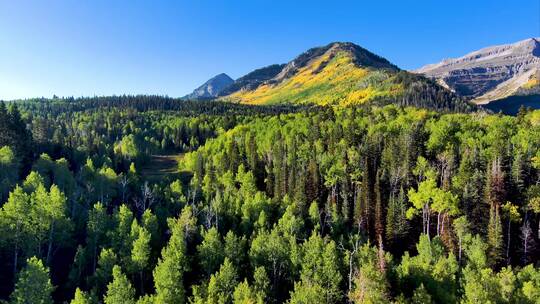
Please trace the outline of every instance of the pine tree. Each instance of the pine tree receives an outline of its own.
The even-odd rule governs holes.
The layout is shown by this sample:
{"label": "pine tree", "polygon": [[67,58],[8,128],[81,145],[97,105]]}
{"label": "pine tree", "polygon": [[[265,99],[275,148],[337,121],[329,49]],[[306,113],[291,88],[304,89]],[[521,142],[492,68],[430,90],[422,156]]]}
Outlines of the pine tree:
{"label": "pine tree", "polygon": [[490,169],[488,172],[488,177],[486,185],[486,198],[490,207],[487,237],[489,248],[489,255],[493,264],[497,264],[502,259],[503,253],[502,254],[503,246],[503,236],[500,209],[505,196],[505,177],[501,167],[501,162],[500,158],[496,158],[492,162]]}
{"label": "pine tree", "polygon": [[397,197],[392,196],[389,201],[386,218],[386,239],[391,243],[398,241],[404,238],[407,234],[409,229],[409,225],[406,214],[407,210],[405,193],[403,188],[401,188]]}
{"label": "pine tree", "polygon": [[381,239],[384,231],[383,214],[383,209],[384,207],[382,202],[381,185],[381,173],[378,169],[376,176],[374,188],[375,196],[375,231],[377,240]]}

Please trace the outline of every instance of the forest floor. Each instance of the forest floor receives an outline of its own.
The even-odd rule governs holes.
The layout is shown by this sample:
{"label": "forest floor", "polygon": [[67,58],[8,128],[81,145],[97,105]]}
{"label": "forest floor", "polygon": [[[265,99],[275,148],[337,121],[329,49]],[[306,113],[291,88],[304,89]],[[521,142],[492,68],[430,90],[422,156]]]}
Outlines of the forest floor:
{"label": "forest floor", "polygon": [[183,152],[178,154],[156,155],[151,155],[149,162],[141,168],[141,174],[143,177],[145,179],[152,182],[156,182],[162,179],[178,175],[180,172],[178,167],[178,163],[184,156]]}

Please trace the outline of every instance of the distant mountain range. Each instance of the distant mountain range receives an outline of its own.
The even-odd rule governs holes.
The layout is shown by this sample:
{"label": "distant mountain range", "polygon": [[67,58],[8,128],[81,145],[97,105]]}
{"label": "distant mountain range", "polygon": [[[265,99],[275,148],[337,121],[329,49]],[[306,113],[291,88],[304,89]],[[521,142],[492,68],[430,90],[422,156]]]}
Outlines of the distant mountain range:
{"label": "distant mountain range", "polygon": [[338,42],[310,49],[286,64],[277,64],[258,69],[234,81],[224,73],[214,77],[185,98],[190,99],[210,99],[214,98],[225,101],[252,104],[276,104],[281,103],[331,105],[363,104],[367,103],[411,105],[440,109],[463,109],[471,107],[465,100],[497,110],[513,113],[523,104],[540,109],[540,104],[535,97],[540,95],[540,44],[538,39],[534,38],[511,44],[486,48],[456,59],[448,59],[436,64],[432,64],[411,72],[403,71],[387,60],[357,45],[347,42]]}

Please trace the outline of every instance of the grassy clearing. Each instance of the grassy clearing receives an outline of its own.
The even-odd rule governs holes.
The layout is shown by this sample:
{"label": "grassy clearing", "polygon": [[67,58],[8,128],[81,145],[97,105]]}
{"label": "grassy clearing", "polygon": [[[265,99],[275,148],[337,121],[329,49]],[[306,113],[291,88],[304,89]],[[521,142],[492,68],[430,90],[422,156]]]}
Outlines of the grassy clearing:
{"label": "grassy clearing", "polygon": [[184,156],[184,152],[179,154],[157,155],[151,155],[150,160],[146,165],[142,167],[141,172],[142,177],[147,180],[152,182],[156,182],[161,180],[167,178],[178,176],[180,172],[178,168],[178,163]]}

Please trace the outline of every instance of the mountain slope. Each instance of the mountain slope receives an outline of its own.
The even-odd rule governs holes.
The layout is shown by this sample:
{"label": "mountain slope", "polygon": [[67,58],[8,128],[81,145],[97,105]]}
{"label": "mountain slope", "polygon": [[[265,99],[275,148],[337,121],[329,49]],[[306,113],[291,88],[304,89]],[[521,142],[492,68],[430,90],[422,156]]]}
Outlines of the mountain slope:
{"label": "mountain slope", "polygon": [[273,78],[282,71],[285,65],[281,64],[275,64],[263,68],[257,69],[238,79],[232,84],[220,92],[219,96],[225,96],[240,90],[251,90],[257,88],[260,84]]}
{"label": "mountain slope", "polygon": [[387,60],[351,43],[344,43],[336,42],[325,46],[311,49],[291,61],[272,77],[249,86],[237,87],[236,90],[231,90],[234,86],[229,87],[221,100],[252,104],[271,104],[282,103],[303,104],[338,105],[363,104],[368,102],[391,103],[425,106],[436,108],[454,108],[456,101],[453,94],[435,83],[423,77],[402,71]]}
{"label": "mountain slope", "polygon": [[234,80],[226,74],[222,73],[212,78],[196,89],[192,93],[187,95],[182,98],[184,99],[193,100],[204,99],[208,99],[217,97],[220,92],[227,87],[234,83]]}
{"label": "mountain slope", "polygon": [[515,43],[485,48],[455,59],[447,59],[439,63],[425,66],[415,71],[438,81],[442,85],[448,87],[460,95],[471,99],[478,104],[486,104],[492,101],[512,96],[536,94],[540,93],[540,42],[536,37]]}

